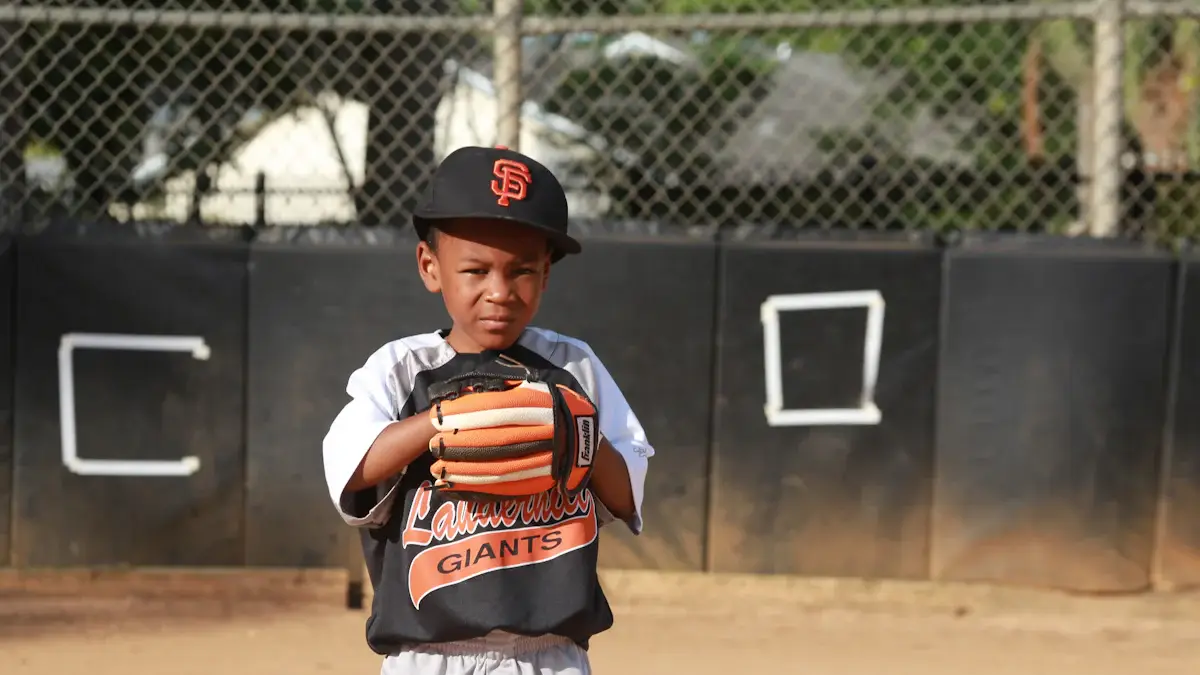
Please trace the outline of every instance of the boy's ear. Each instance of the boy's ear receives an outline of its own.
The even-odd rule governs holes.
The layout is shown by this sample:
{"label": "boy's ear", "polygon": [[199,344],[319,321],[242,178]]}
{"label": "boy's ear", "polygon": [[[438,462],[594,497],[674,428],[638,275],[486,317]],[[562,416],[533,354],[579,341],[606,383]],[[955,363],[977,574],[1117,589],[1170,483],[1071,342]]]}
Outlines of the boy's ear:
{"label": "boy's ear", "polygon": [[427,290],[432,293],[437,293],[441,292],[440,271],[439,264],[436,255],[426,241],[420,241],[417,246],[416,251],[418,270],[422,280]]}

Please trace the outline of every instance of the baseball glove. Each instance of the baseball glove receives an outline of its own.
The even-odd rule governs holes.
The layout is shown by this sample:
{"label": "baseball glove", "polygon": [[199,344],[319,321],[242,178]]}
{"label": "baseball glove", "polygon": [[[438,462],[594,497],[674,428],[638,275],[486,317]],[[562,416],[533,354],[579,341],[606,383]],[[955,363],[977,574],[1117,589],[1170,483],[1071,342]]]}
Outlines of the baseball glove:
{"label": "baseball glove", "polygon": [[462,499],[485,501],[538,494],[554,489],[571,498],[586,488],[599,442],[596,407],[587,397],[564,386],[549,383],[529,369],[515,378],[510,367],[506,373],[487,369],[456,376],[429,388],[432,404],[428,414],[437,432],[428,447],[436,459],[431,468],[437,490]]}

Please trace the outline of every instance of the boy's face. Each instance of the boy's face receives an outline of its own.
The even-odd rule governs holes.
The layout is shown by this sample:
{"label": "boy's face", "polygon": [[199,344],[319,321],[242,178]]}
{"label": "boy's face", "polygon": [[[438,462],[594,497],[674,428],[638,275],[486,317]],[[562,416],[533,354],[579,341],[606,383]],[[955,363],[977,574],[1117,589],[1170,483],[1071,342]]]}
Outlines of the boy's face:
{"label": "boy's face", "polygon": [[477,220],[459,220],[443,224],[436,234],[434,250],[424,241],[417,246],[418,269],[428,290],[442,295],[454,327],[449,339],[452,347],[461,352],[476,352],[486,349],[505,349],[513,344],[535,315],[548,279],[550,264],[550,249],[546,236],[534,230],[508,224]]}

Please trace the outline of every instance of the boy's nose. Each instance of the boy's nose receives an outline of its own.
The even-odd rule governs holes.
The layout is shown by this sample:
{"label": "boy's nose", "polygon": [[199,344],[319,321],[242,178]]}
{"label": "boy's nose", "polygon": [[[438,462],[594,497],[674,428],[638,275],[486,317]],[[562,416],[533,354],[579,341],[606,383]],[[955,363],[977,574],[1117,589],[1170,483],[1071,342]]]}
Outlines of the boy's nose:
{"label": "boy's nose", "polygon": [[512,284],[498,275],[496,275],[489,281],[488,290],[488,299],[493,302],[506,302],[512,295]]}

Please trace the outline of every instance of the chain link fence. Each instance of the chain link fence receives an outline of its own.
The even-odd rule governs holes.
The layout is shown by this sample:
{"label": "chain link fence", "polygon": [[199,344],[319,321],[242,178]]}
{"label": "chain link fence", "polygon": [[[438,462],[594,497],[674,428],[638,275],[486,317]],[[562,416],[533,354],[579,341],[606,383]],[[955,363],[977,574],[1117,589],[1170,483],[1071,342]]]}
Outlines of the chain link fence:
{"label": "chain link fence", "polygon": [[1200,192],[1200,112],[1196,106],[1200,53],[1200,4],[1164,2],[995,2],[970,5],[938,0],[716,0],[536,1],[404,0],[54,0],[0,5],[0,183],[5,221],[29,226],[59,218],[197,221],[216,224],[406,223],[436,160],[461,145],[507,143],[545,162],[564,180],[577,218],[650,220],[667,225],[768,223],[797,228],[888,230],[976,229],[1131,235],[1162,241],[1195,236]]}

